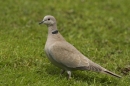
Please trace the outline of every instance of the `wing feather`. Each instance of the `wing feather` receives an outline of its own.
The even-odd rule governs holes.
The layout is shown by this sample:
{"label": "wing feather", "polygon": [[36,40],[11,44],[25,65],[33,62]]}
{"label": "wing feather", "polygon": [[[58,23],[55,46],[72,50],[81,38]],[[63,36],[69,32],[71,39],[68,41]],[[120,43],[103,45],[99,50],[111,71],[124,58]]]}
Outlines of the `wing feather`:
{"label": "wing feather", "polygon": [[88,66],[89,65],[88,60],[85,56],[78,51],[75,47],[67,42],[56,42],[51,46],[50,47],[49,51],[54,60],[57,61],[57,62],[62,64],[68,67],[74,68],[84,66]]}
{"label": "wing feather", "polygon": [[67,42],[55,42],[50,48],[49,50],[50,54],[56,62],[65,66],[69,68],[73,68],[81,70],[91,70],[100,72],[101,71],[105,69],[106,68],[104,68],[97,64],[93,62],[86,57],[81,53],[72,45]]}

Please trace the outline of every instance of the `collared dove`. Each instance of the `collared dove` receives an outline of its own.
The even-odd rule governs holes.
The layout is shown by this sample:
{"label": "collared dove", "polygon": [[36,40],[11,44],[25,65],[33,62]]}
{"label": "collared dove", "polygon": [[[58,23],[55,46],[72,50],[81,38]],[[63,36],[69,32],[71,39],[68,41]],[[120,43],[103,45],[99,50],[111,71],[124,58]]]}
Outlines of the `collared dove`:
{"label": "collared dove", "polygon": [[89,59],[85,56],[72,45],[66,41],[63,37],[59,32],[57,28],[57,24],[56,20],[53,16],[49,15],[48,15],[43,18],[43,20],[38,24],[40,24],[44,23],[43,24],[47,25],[48,29],[48,35],[47,40],[45,46],[45,52],[48,58],[51,62],[52,63],[56,66],[62,69],[62,73],[65,73],[63,72],[67,71],[69,77],[67,78],[71,78],[71,71],[76,70],[90,70],[98,72],[100,72],[111,75],[116,77],[121,78],[121,76],[111,72],[108,70],[95,63]]}

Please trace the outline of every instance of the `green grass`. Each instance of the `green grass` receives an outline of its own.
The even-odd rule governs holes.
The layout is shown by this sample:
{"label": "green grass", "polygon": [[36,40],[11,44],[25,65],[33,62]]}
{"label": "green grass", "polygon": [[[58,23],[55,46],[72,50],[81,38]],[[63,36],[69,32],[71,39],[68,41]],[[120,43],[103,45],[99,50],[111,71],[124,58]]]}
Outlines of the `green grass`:
{"label": "green grass", "polygon": [[[52,2],[52,0],[19,0],[21,1],[15,0],[0,0],[0,43],[0,86],[88,86],[130,86],[130,72],[126,75],[121,72],[126,66],[130,66],[130,13],[129,8],[130,0],[74,0],[76,1],[70,0],[65,1],[61,0],[56,0]],[[44,16],[50,14],[56,17],[58,24],[58,28],[60,32],[65,38],[68,41],[72,44],[90,59],[106,68],[122,76],[121,80],[104,74],[88,71],[89,72],[83,71],[77,71],[73,72],[71,80],[67,80],[67,73],[60,77],[60,69],[52,65],[46,56],[44,51],[43,51],[46,40],[47,34],[47,27],[43,25],[38,25],[38,22],[40,22]]]}

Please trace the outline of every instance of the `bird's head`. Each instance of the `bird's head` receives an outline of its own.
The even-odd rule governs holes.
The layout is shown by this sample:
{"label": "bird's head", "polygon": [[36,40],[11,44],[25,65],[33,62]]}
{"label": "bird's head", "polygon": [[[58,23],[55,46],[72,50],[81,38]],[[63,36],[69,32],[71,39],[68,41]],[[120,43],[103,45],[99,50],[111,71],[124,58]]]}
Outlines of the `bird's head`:
{"label": "bird's head", "polygon": [[43,20],[38,24],[46,24],[48,26],[54,26],[52,25],[56,24],[56,20],[53,16],[49,15],[48,15],[44,17]]}

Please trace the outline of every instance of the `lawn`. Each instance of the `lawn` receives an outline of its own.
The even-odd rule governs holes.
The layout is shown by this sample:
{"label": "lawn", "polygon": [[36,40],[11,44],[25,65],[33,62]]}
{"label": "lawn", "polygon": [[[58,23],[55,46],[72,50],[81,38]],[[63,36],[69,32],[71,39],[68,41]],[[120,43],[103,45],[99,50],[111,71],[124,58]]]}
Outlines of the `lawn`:
{"label": "lawn", "polygon": [[[0,0],[0,22],[1,20],[0,27],[0,86],[130,86],[130,10],[130,0],[70,0],[65,0],[67,1],[59,0],[27,0]],[[117,78],[107,75],[90,71],[74,71],[72,74],[72,79],[70,80],[67,79],[67,75],[66,73],[61,76],[60,73],[61,70],[50,63],[50,62],[47,58],[43,49],[47,38],[47,26],[37,24],[42,20],[44,16],[49,14],[52,15],[57,19],[57,23],[58,29],[65,39],[73,45],[86,56],[93,61],[101,65],[107,69],[118,74],[122,76],[122,78]]]}

